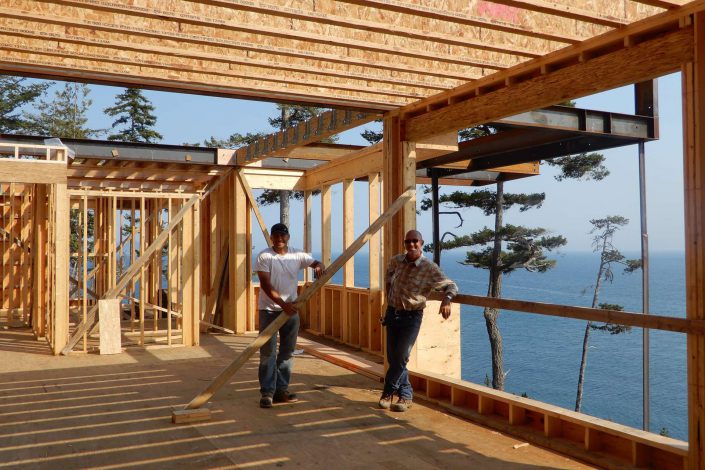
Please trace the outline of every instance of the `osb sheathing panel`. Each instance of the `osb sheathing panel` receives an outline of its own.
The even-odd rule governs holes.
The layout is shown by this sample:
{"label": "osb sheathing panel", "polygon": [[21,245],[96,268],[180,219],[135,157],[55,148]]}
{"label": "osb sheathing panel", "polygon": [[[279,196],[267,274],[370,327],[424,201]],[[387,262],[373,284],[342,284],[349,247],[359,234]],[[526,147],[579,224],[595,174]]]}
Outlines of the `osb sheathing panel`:
{"label": "osb sheathing panel", "polygon": [[[663,10],[626,0],[583,0],[541,3],[538,9],[524,0],[405,0],[308,0],[304,1],[214,0],[205,3],[179,0],[135,0],[127,3],[104,0],[69,0],[58,2],[16,0],[9,6],[0,6],[0,44],[7,70],[29,71],[13,64],[37,65],[45,74],[64,76],[62,69],[77,69],[90,79],[161,86],[166,82],[180,89],[279,99],[305,100],[312,97],[322,103],[398,106],[429,96],[601,33],[621,24],[627,24]],[[41,36],[51,42],[31,41],[31,36]]]}
{"label": "osb sheathing panel", "polygon": [[[177,39],[189,41],[193,38],[202,41],[235,45],[282,54],[313,56],[336,62],[363,64],[372,67],[398,66],[423,73],[425,68],[432,67],[450,74],[461,74],[465,76],[474,66],[465,64],[469,59],[454,57],[446,54],[444,58],[433,59],[386,53],[391,48],[380,42],[374,47],[378,50],[364,49],[374,44],[350,44],[351,40],[346,38],[346,44],[326,44],[321,41],[332,42],[332,38],[317,34],[317,43],[306,39],[304,34],[290,30],[293,37],[282,37],[270,35],[258,34],[257,31],[274,29],[265,21],[276,21],[276,18],[257,18],[247,14],[240,20],[230,21],[208,16],[214,25],[193,24],[186,21],[164,20],[152,17],[139,17],[140,9],[132,7],[133,14],[114,13],[109,11],[95,11],[85,8],[78,8],[62,5],[24,1],[17,1],[17,7],[32,11],[33,16],[66,23],[74,19],[95,29],[94,38],[112,40],[109,33],[103,33],[102,29],[111,28],[128,31],[133,34],[139,35],[172,37]],[[492,68],[501,68],[515,64],[515,60],[494,63],[481,57],[474,61],[483,64],[492,64]],[[248,31],[233,30],[241,22],[251,25]],[[440,52],[433,51],[425,54],[430,57]],[[462,63],[445,63],[442,59]],[[220,14],[227,15],[228,11],[224,10]],[[148,8],[147,11],[163,11]]]}
{"label": "osb sheathing panel", "polygon": [[112,48],[101,46],[89,46],[72,43],[63,43],[59,46],[56,41],[50,40],[20,39],[0,33],[0,41],[6,48],[23,51],[42,52],[55,56],[80,57],[126,64],[142,64],[155,65],[176,71],[183,70],[195,70],[225,77],[240,78],[283,84],[289,81],[304,82],[324,88],[358,91],[383,95],[397,96],[403,98],[421,98],[442,90],[438,88],[420,88],[404,85],[393,86],[389,83],[371,83],[367,80],[351,78],[342,81],[338,78],[324,77],[292,71],[281,77],[272,74],[270,69],[263,67],[255,67],[243,65],[231,68],[229,64],[214,60],[199,60],[164,55],[156,58],[152,55],[126,49]]}

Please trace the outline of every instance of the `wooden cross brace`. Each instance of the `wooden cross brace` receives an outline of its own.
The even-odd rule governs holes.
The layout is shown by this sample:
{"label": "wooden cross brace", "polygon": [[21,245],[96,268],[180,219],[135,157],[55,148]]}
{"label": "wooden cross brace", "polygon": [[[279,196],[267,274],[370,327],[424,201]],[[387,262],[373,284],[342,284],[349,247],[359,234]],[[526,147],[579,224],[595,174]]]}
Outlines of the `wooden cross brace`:
{"label": "wooden cross brace", "polygon": [[[189,422],[206,420],[210,418],[210,412],[202,408],[212,397],[250,358],[257,351],[285,324],[289,317],[283,312],[259,334],[255,340],[251,343],[198,395],[187,404],[184,409],[172,411],[172,422],[177,424]],[[343,252],[325,271],[322,276],[302,292],[296,301],[296,305],[300,307],[305,305],[307,301],[323,287],[332,277],[378,230],[408,202],[412,199],[415,193],[415,188],[408,189]]]}

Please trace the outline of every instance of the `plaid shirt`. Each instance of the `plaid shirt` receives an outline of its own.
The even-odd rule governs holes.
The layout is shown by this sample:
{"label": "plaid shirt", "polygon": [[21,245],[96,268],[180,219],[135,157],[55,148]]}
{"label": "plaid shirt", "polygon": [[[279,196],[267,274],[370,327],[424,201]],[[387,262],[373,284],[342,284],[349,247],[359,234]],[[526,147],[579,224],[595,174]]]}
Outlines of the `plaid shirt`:
{"label": "plaid shirt", "polygon": [[423,255],[413,262],[406,262],[406,255],[402,254],[392,257],[385,278],[387,289],[388,305],[398,310],[423,310],[426,305],[426,297],[434,290],[442,290],[452,298],[457,294],[457,285],[451,280],[447,278],[438,266]]}

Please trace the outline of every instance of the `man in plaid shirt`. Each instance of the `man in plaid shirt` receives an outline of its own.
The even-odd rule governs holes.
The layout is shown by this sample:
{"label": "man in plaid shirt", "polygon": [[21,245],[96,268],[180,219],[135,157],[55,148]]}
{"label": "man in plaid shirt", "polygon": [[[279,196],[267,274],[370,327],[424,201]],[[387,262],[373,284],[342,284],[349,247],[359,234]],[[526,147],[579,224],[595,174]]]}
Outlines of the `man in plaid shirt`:
{"label": "man in plaid shirt", "polygon": [[[385,278],[387,298],[387,308],[382,321],[386,328],[388,370],[385,377],[384,389],[379,402],[380,408],[396,411],[405,411],[412,406],[413,391],[408,378],[407,366],[411,350],[417,338],[422,321],[423,310],[426,306],[426,298],[434,289],[446,292],[438,313],[446,319],[451,315],[451,300],[457,293],[457,286],[452,280],[448,279],[437,265],[422,255],[422,247],[424,242],[419,231],[413,230],[407,233],[404,241],[406,253],[395,256],[391,259]],[[393,395],[398,395],[398,401],[392,404]]]}

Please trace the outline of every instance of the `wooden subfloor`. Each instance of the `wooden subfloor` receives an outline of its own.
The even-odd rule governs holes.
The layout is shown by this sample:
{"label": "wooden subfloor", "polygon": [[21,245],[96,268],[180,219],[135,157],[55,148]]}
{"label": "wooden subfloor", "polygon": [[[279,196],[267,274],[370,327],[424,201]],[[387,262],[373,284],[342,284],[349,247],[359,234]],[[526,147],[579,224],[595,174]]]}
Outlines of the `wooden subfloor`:
{"label": "wooden subfloor", "polygon": [[179,426],[170,423],[171,409],[189,401],[253,338],[249,337],[205,336],[199,348],[142,349],[129,347],[123,354],[108,356],[78,354],[67,357],[52,357],[44,343],[33,340],[27,329],[0,329],[0,468],[173,468],[384,468],[391,469],[450,468],[504,469],[593,468],[568,458],[531,445],[513,448],[523,442],[462,420],[419,402],[408,413],[393,413],[375,408],[380,392],[380,383],[306,354],[296,357],[292,388],[302,399],[296,404],[281,404],[267,410],[258,408],[257,359],[256,355],[211,401],[212,421]]}

